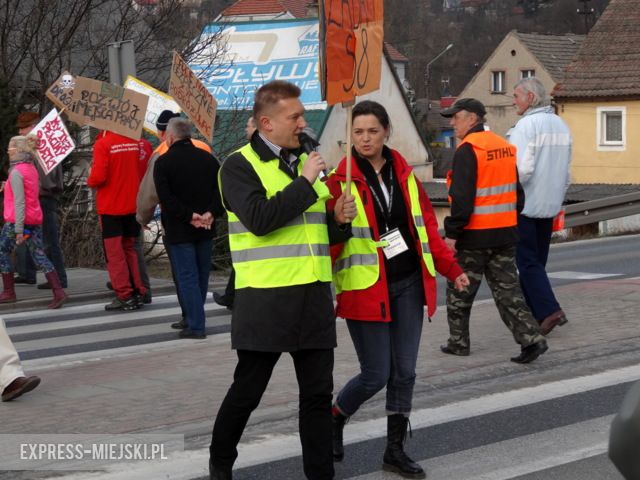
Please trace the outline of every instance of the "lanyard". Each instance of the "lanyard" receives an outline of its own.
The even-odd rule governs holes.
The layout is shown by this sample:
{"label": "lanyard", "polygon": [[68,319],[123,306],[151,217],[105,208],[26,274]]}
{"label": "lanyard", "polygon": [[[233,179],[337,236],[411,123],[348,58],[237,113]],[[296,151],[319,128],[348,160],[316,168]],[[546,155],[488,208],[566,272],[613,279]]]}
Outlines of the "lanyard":
{"label": "lanyard", "polygon": [[387,202],[383,203],[377,194],[373,185],[369,185],[372,196],[380,209],[385,220],[385,231],[388,231],[388,225],[391,214],[391,211],[393,203],[394,184],[393,179],[393,168],[394,167],[390,166],[389,171],[389,201],[387,205]]}

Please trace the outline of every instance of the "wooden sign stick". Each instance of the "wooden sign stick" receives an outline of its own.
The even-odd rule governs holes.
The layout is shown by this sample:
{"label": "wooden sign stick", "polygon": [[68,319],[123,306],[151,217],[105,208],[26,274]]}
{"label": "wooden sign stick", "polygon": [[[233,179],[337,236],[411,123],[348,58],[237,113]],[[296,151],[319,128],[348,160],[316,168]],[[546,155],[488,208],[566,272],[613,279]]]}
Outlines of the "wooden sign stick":
{"label": "wooden sign stick", "polygon": [[352,137],[351,133],[352,127],[352,110],[355,103],[355,99],[348,102],[343,102],[342,104],[343,108],[346,108],[347,120],[346,135],[347,141],[346,164],[346,174],[345,191],[350,193],[351,189],[352,167]]}

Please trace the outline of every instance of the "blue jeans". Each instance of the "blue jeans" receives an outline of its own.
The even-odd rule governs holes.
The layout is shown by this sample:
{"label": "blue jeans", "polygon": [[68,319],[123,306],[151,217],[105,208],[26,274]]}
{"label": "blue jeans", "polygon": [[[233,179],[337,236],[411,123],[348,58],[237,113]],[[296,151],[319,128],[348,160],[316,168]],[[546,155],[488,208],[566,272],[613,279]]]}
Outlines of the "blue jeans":
{"label": "blue jeans", "polygon": [[553,218],[532,218],[522,215],[518,215],[518,229],[519,239],[516,250],[516,260],[522,292],[529,307],[534,317],[538,322],[542,322],[546,317],[560,310],[561,308],[553,292],[545,269],[547,261],[551,239]]}
{"label": "blue jeans", "polygon": [[[58,275],[63,288],[67,288],[67,278],[62,251],[59,242],[58,202],[56,198],[48,196],[40,196],[39,199],[41,208],[43,213],[42,234],[44,249],[48,257],[51,261]],[[23,251],[19,248],[17,253],[18,257],[18,269],[19,273],[29,280],[36,280],[36,268],[30,255],[25,250]]]}
{"label": "blue jeans", "polygon": [[[180,290],[178,287],[178,282],[177,278],[176,273],[172,266],[172,278],[176,291],[178,301],[181,311],[181,315],[184,320],[187,316],[186,311]],[[171,244],[165,241],[164,243],[165,251],[169,260],[171,265],[173,265]]]}
{"label": "blue jeans", "polygon": [[171,250],[170,261],[177,280],[177,287],[180,293],[185,311],[189,329],[198,333],[205,333],[205,316],[204,305],[208,289],[208,283],[211,264],[211,257],[212,239],[206,239],[195,242],[171,244]]}
{"label": "blue jeans", "polygon": [[392,321],[388,323],[351,320],[347,320],[347,325],[359,359],[361,373],[350,380],[337,395],[336,404],[342,413],[348,416],[353,415],[363,403],[386,386],[386,409],[388,414],[409,414],[412,406],[412,398],[416,375],[415,371],[422,330],[424,313],[424,291],[420,273],[416,273],[405,279],[389,284],[390,309]]}

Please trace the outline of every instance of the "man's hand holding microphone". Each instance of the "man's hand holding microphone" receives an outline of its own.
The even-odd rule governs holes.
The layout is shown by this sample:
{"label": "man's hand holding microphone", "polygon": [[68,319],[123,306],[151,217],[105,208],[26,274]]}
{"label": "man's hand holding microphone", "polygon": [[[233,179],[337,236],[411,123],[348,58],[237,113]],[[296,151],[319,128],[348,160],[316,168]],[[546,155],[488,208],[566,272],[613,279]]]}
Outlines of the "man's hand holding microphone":
{"label": "man's hand holding microphone", "polygon": [[[301,173],[312,185],[319,176],[321,181],[326,181],[327,177],[326,168],[326,163],[322,157],[315,149],[319,144],[304,132],[299,134],[299,141],[302,149],[309,155],[302,169]],[[343,192],[336,202],[334,213],[334,218],[339,225],[343,225],[349,223],[355,218],[357,211],[354,198],[350,192]]]}

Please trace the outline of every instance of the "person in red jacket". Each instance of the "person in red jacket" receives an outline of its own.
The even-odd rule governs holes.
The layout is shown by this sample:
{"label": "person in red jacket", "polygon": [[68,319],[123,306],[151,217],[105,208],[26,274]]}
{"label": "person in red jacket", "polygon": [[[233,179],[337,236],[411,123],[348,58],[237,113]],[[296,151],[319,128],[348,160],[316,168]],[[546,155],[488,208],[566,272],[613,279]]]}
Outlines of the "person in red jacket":
{"label": "person in red jacket", "polygon": [[146,290],[142,282],[135,247],[136,238],[139,234],[140,227],[135,218],[136,208],[136,198],[142,175],[147,167],[143,164],[151,156],[151,148],[148,142],[141,142],[110,131],[104,131],[99,134],[94,146],[92,167],[87,180],[87,186],[96,189],[96,206],[100,219],[108,272],[116,297],[111,303],[105,306],[105,310],[133,310],[141,307]]}
{"label": "person in red jacket", "polygon": [[[436,307],[436,270],[462,290],[470,282],[437,232],[438,226],[430,201],[402,154],[385,146],[391,128],[388,114],[383,106],[373,101],[363,101],[355,106],[352,113],[353,160],[351,193],[356,199],[357,215],[351,224],[352,238],[331,248],[337,294],[337,315],[345,319],[359,359],[361,372],[347,383],[338,394],[333,409],[334,433],[334,460],[342,460],[344,453],[342,435],[345,422],[367,400],[386,386],[387,390],[387,447],[384,454],[383,469],[414,478],[425,478],[424,470],[406,455],[403,448],[411,408],[417,358],[426,304],[429,318],[434,314]],[[346,160],[343,159],[328,180],[328,186],[334,198],[338,198],[344,189],[346,177]]]}

